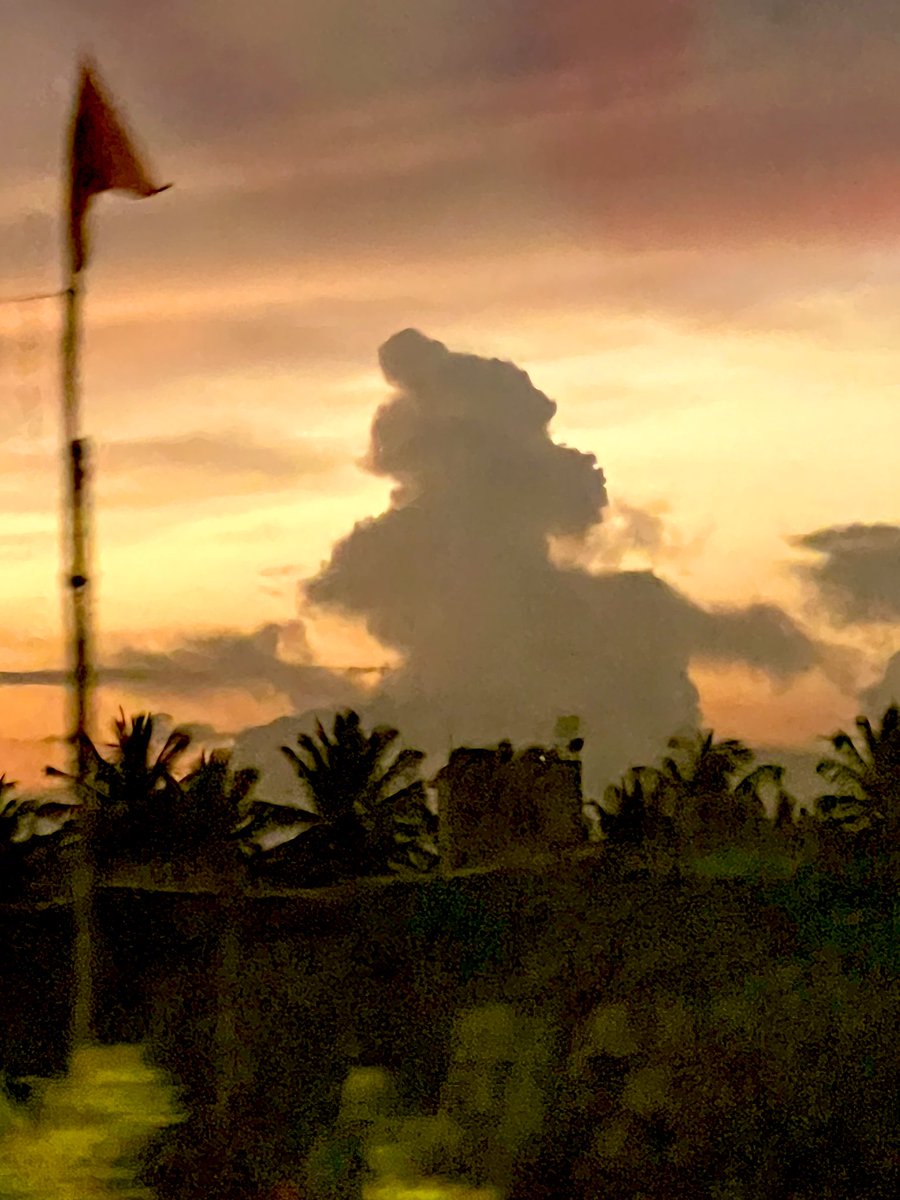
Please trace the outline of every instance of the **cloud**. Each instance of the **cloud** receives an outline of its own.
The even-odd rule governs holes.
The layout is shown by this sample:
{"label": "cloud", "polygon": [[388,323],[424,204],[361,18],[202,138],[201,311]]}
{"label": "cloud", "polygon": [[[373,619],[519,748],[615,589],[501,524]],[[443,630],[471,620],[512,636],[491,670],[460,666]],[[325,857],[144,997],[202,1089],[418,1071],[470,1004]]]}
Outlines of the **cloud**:
{"label": "cloud", "polygon": [[628,563],[654,567],[670,563],[686,564],[703,549],[709,530],[686,539],[670,520],[665,503],[639,507],[620,500],[611,504],[604,514],[603,522],[580,538],[551,539],[551,556],[558,565],[578,566],[588,570],[620,569]]}
{"label": "cloud", "polygon": [[649,571],[607,571],[596,575],[551,561],[550,539],[592,537],[607,505],[605,479],[593,456],[554,442],[548,430],[557,408],[514,364],[453,352],[413,330],[404,330],[382,345],[379,361],[394,394],[375,414],[368,461],[370,471],[396,481],[387,513],[362,522],[334,547],[330,561],[304,587],[310,602],[363,620],[371,634],[403,655],[403,664],[387,677],[372,712],[397,722],[407,738],[443,754],[450,742],[547,739],[557,716],[577,712],[586,724],[588,770],[606,775],[657,754],[673,729],[698,720],[698,696],[689,676],[692,659],[747,663],[783,678],[798,675],[817,664],[817,649],[803,631],[772,605],[705,611]]}
{"label": "cloud", "polygon": [[756,603],[746,607],[734,608],[717,607],[709,611],[698,610],[694,618],[696,633],[694,656],[699,660],[717,660],[723,662],[741,662],[746,665],[767,672],[777,679],[787,680],[823,664],[823,648],[798,627],[795,621],[776,605],[765,603]]}
{"label": "cloud", "polygon": [[[323,479],[347,466],[346,456],[335,443],[312,437],[290,437],[277,444],[266,444],[242,430],[113,440],[97,444],[94,453],[99,501],[107,508],[159,508],[201,500],[292,491],[303,485],[321,487]],[[52,454],[33,450],[17,451],[7,449],[0,459],[4,467],[0,496],[5,511],[32,512],[47,494],[26,486],[39,472],[50,478],[57,462]]]}
{"label": "cloud", "polygon": [[[785,24],[753,14],[748,32],[747,4],[705,5],[693,0],[638,0],[626,8],[577,0],[547,4],[534,0],[434,0],[427,4],[273,0],[255,8],[212,0],[198,5],[154,4],[152,15],[135,17],[116,3],[93,4],[48,36],[55,68],[64,92],[41,97],[24,143],[43,146],[33,168],[45,175],[69,101],[70,37],[94,43],[134,121],[178,187],[150,206],[108,205],[102,232],[109,270],[140,271],[145,284],[154,265],[160,278],[196,283],[198,269],[245,277],[255,263],[309,262],[340,249],[376,259],[415,242],[433,252],[435,229],[452,234],[453,252],[487,234],[520,245],[525,231],[604,245],[709,247],[711,240],[758,247],[770,240],[822,240],[896,230],[890,198],[899,105],[893,89],[896,61],[873,4],[850,23],[831,4]],[[24,20],[23,61],[36,55]],[[52,223],[40,234],[50,251]],[[23,89],[12,81],[10,104]]]}
{"label": "cloud", "polygon": [[[298,621],[285,625],[268,624],[250,633],[226,633],[187,638],[170,650],[164,651],[125,647],[114,654],[97,671],[100,686],[127,685],[130,691],[195,696],[230,689],[241,690],[260,697],[276,692],[285,696],[297,710],[354,702],[360,694],[352,672],[339,672],[311,663],[304,626]],[[33,671],[0,671],[0,686],[43,685],[60,687],[69,683],[69,673],[58,668]]]}
{"label": "cloud", "polygon": [[796,573],[813,587],[818,599],[831,621],[837,626],[900,621],[900,525],[877,523],[829,527],[792,539],[792,545],[818,554],[818,562],[795,566]]}
{"label": "cloud", "polygon": [[863,712],[873,719],[881,716],[886,708],[891,704],[900,702],[900,652],[896,652],[889,660],[884,670],[882,677],[873,684],[860,695],[860,704]]}
{"label": "cloud", "polygon": [[[299,708],[339,702],[339,697],[356,695],[354,685],[346,678],[309,661],[305,631],[299,622],[287,627],[270,623],[250,634],[227,633],[188,639],[171,651],[163,652],[126,648],[114,655],[108,677],[172,692],[193,694],[230,688],[242,689],[254,694],[280,692]],[[286,641],[290,644],[294,662],[285,657]]]}

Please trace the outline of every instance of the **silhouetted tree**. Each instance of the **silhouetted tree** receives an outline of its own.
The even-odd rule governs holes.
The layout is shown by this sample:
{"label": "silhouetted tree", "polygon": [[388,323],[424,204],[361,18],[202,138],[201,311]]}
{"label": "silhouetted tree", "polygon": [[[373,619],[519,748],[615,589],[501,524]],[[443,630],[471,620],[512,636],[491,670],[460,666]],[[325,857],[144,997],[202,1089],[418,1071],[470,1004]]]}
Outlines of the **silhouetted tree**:
{"label": "silhouetted tree", "polygon": [[349,710],[335,714],[331,735],[317,721],[315,737],[304,733],[298,736],[299,754],[288,746],[281,749],[294,766],[313,811],[257,802],[254,806],[257,814],[250,831],[257,834],[274,825],[287,826],[307,821],[309,827],[264,857],[271,865],[282,865],[301,882],[322,882],[365,875],[387,874],[405,867],[427,872],[436,863],[437,855],[431,840],[438,822],[427,806],[425,785],[418,775],[424,752],[404,748],[394,757],[390,754],[399,734],[396,729],[381,726],[366,734],[356,712]]}
{"label": "silhouetted tree", "polygon": [[636,849],[661,837],[670,838],[673,832],[672,820],[662,811],[660,773],[652,768],[633,767],[620,782],[607,787],[604,797],[604,809],[600,817],[604,832],[610,845],[631,849]]}
{"label": "silhouetted tree", "polygon": [[666,803],[673,816],[682,850],[693,844],[718,844],[735,842],[757,826],[761,815],[761,803],[757,789],[764,776],[748,777],[749,783],[736,785],[735,776],[753,761],[753,751],[737,739],[716,740],[712,730],[696,732],[693,736],[673,736],[667,746],[676,753],[663,759],[660,773],[660,790],[667,795]]}
{"label": "silhouetted tree", "polygon": [[[88,785],[98,809],[93,841],[93,851],[99,866],[107,867],[120,862],[164,861],[171,857],[180,790],[172,769],[190,744],[190,736],[182,730],[174,730],[156,754],[153,747],[154,717],[148,714],[138,714],[127,721],[122,710],[114,725],[116,740],[107,746],[114,751],[109,759],[103,757],[90,739],[84,738],[88,754]],[[64,773],[48,767],[48,774],[72,778]]]}
{"label": "silhouetted tree", "polygon": [[258,769],[247,767],[232,773],[230,768],[231,754],[228,750],[216,749],[207,756],[205,751],[195,766],[178,784],[179,795],[175,798],[173,817],[174,852],[197,867],[222,872],[238,861],[239,853],[236,831],[246,813],[247,800],[259,777]]}
{"label": "silhouetted tree", "polygon": [[[65,824],[66,818],[71,815],[71,808],[52,799],[27,799],[10,796],[16,785],[3,774],[0,778],[0,894],[9,898],[18,894],[26,884],[26,878],[52,883],[57,874],[52,861],[68,839]],[[34,824],[40,820],[56,823],[57,828],[40,834],[34,833]]]}
{"label": "silhouetted tree", "polygon": [[15,783],[6,780],[5,773],[0,776],[0,894],[8,894],[17,890],[20,880],[20,870],[21,856],[14,841],[19,825],[21,814],[21,802],[7,794],[15,789]]}
{"label": "silhouetted tree", "polygon": [[850,832],[881,828],[891,840],[895,840],[900,819],[900,707],[892,703],[885,711],[878,729],[864,716],[857,717],[855,724],[862,740],[859,747],[851,734],[840,730],[829,738],[836,756],[823,759],[817,766],[818,773],[841,790],[837,793],[821,797],[818,802],[819,812],[828,823]]}

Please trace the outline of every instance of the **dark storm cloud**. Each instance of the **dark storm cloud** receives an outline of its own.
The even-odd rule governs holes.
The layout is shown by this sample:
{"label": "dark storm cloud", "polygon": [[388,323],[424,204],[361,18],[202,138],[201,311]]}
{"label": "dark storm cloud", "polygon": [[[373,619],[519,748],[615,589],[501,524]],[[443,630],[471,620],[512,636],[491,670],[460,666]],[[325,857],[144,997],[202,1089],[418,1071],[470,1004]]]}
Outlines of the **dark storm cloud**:
{"label": "dark storm cloud", "polygon": [[[134,682],[194,695],[214,690],[240,688],[254,693],[275,691],[284,694],[295,704],[308,705],[310,696],[331,695],[347,690],[347,683],[328,670],[305,662],[288,662],[279,654],[285,631],[281,626],[270,624],[250,634],[223,634],[186,639],[180,646],[168,652],[145,652],[136,647],[124,649],[114,656],[111,664],[113,671]],[[301,629],[299,649],[305,640]],[[296,629],[292,640],[298,646]]]}
{"label": "dark storm cloud", "polygon": [[594,528],[607,503],[604,479],[592,455],[554,443],[547,429],[557,407],[514,364],[455,353],[409,329],[391,338],[380,350],[381,365],[395,395],[375,414],[368,467],[396,481],[388,512],[363,522],[335,546],[330,560],[304,590],[310,602],[361,617],[375,637],[404,653],[404,664],[387,678],[372,711],[396,721],[411,740],[443,752],[449,741],[548,738],[557,715],[577,712],[585,721],[589,770],[605,774],[655,754],[673,729],[698,719],[697,695],[687,673],[697,657],[749,664],[789,678],[816,664],[816,650],[803,632],[778,610],[765,605],[707,612],[648,571],[589,573],[552,565],[547,544],[552,536],[582,537]]}
{"label": "dark storm cloud", "polygon": [[839,627],[859,623],[900,621],[900,525],[881,523],[837,526],[819,530],[794,539],[793,545],[818,555],[818,562],[796,566],[797,573],[812,585],[829,618]]}

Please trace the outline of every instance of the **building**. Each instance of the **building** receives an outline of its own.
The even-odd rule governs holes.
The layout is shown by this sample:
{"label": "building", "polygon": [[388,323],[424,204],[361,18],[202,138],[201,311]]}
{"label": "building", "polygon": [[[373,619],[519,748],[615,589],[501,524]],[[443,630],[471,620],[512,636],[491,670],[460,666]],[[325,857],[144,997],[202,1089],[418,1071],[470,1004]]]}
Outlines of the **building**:
{"label": "building", "polygon": [[441,855],[446,869],[481,866],[530,853],[542,854],[575,846],[586,840],[581,780],[580,739],[572,739],[562,750],[533,746],[516,752],[508,741],[494,748],[459,748],[453,751],[446,766],[435,777],[441,833]]}

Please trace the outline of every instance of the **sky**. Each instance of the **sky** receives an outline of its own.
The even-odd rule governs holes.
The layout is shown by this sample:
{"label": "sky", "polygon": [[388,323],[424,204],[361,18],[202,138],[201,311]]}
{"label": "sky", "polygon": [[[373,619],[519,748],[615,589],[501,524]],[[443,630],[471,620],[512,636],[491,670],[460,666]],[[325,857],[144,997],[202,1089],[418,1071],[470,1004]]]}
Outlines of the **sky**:
{"label": "sky", "polygon": [[[900,496],[897,480],[900,277],[900,16],[890,0],[602,0],[201,0],[135,5],[125,0],[35,0],[5,7],[0,79],[0,300],[60,288],[63,152],[80,51],[91,51],[166,193],[145,201],[107,194],[93,203],[82,369],[85,431],[94,445],[95,620],[103,683],[96,710],[99,737],[116,709],[162,711],[211,742],[240,732],[243,747],[281,737],[299,714],[355,702],[435,753],[466,740],[549,738],[557,715],[580,713],[591,782],[662,751],[668,731],[697,721],[786,759],[900,692]],[[46,761],[62,765],[65,710],[60,548],[58,301],[0,304],[0,376],[6,416],[0,434],[0,772],[36,787]]]}

